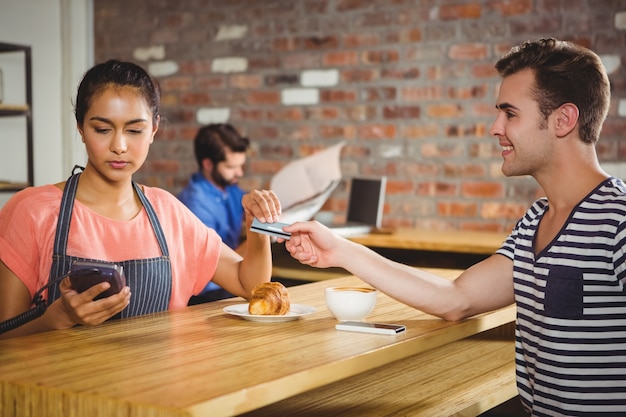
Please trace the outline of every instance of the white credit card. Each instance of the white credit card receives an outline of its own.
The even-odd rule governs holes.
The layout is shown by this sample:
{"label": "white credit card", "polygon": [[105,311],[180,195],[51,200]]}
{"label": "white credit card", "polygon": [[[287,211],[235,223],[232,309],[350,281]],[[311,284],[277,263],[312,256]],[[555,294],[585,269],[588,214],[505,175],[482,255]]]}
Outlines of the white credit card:
{"label": "white credit card", "polygon": [[365,322],[347,321],[336,324],[335,328],[339,330],[370,333],[391,335],[395,335],[404,332],[406,329],[404,325],[395,324],[377,323]]}
{"label": "white credit card", "polygon": [[276,222],[272,223],[261,223],[258,219],[254,218],[250,230],[254,232],[264,234],[278,238],[289,240],[291,236],[291,233],[286,232],[281,229],[289,224],[285,223]]}

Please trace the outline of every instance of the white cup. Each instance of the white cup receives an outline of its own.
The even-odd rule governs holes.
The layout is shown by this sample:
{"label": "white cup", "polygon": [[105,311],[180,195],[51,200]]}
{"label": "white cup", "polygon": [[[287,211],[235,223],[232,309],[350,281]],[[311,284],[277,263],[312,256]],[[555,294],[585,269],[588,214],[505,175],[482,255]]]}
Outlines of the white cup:
{"label": "white cup", "polygon": [[340,321],[360,321],[364,320],[366,316],[372,312],[376,303],[378,291],[372,288],[366,287],[329,287],[325,289],[325,300],[328,309],[335,318]]}

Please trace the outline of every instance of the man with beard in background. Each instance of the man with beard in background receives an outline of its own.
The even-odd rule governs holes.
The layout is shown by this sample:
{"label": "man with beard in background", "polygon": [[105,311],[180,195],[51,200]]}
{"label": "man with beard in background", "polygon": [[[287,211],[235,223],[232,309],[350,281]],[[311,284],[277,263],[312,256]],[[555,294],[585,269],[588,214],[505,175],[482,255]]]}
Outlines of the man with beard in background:
{"label": "man with beard in background", "polygon": [[[240,135],[234,127],[229,124],[210,124],[199,129],[194,140],[194,150],[199,170],[191,176],[189,183],[177,196],[206,226],[214,229],[220,236],[225,244],[242,255],[246,242],[242,240],[242,229],[244,214],[240,199],[246,193],[237,185],[239,180],[244,175],[244,166],[250,142],[248,138]],[[200,295],[191,299],[190,304],[226,298],[232,296],[216,284],[210,282]]]}

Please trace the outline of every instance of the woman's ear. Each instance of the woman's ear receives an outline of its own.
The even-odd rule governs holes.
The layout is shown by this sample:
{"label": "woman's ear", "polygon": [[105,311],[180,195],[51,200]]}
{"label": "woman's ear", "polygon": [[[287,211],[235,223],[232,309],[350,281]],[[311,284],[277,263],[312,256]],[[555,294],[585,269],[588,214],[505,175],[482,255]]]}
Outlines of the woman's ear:
{"label": "woman's ear", "polygon": [[150,143],[153,143],[154,139],[155,136],[159,128],[160,122],[160,115],[157,115],[157,116],[153,125],[153,128],[152,135]]}
{"label": "woman's ear", "polygon": [[77,124],[77,129],[81,137],[81,141],[84,143],[85,143],[83,127],[82,124],[78,123]]}
{"label": "woman's ear", "polygon": [[578,122],[579,116],[579,112],[578,108],[575,104],[571,103],[566,103],[561,106],[555,111],[556,118],[555,121],[555,132],[558,137],[563,137],[569,135],[576,127]]}

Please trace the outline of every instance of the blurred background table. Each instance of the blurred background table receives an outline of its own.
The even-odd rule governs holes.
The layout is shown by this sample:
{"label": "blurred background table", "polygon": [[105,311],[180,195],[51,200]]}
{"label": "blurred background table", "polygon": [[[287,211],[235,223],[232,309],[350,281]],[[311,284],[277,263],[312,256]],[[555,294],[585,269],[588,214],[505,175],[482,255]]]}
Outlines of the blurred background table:
{"label": "blurred background table", "polygon": [[[366,246],[386,257],[413,266],[439,268],[464,269],[486,258],[499,249],[507,236],[507,233],[476,231],[447,231],[410,228],[399,228],[370,233],[365,235],[348,237],[349,239]],[[330,279],[346,275],[347,271],[340,268],[320,269],[301,264],[290,256],[282,244],[273,244],[273,274],[276,280],[283,282],[287,285],[292,285],[304,282]]]}

